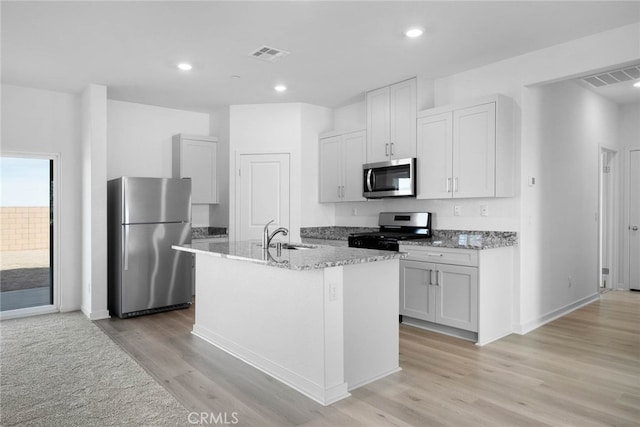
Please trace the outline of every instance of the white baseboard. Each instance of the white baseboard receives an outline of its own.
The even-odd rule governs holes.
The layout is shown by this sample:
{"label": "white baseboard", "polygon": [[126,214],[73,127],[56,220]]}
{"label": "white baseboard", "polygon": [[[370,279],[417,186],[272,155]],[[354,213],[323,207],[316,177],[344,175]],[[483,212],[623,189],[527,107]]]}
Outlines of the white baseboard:
{"label": "white baseboard", "polygon": [[92,321],[106,319],[110,318],[109,311],[107,310],[101,310],[93,312],[89,311],[85,306],[81,306],[81,310],[84,315],[90,320]]}
{"label": "white baseboard", "polygon": [[315,383],[304,377],[236,343],[223,337],[208,329],[199,325],[194,325],[192,334],[215,346],[259,370],[264,372],[322,405],[326,406],[351,395],[347,390],[347,385],[345,382],[327,388]]}
{"label": "white baseboard", "polygon": [[538,318],[520,325],[516,325],[513,332],[522,335],[526,334],[548,323],[576,310],[593,302],[599,299],[600,293],[596,293],[546,314]]}

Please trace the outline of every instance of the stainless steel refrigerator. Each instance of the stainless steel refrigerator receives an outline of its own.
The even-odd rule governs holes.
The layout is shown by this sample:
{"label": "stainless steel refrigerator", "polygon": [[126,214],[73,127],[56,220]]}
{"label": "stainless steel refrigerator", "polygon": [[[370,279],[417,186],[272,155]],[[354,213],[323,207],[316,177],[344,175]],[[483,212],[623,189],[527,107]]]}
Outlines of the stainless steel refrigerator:
{"label": "stainless steel refrigerator", "polygon": [[192,260],[191,254],[171,249],[171,245],[191,243],[191,179],[183,179],[122,177],[108,181],[107,191],[108,201],[108,302],[110,314],[122,318],[187,307],[191,304]]}

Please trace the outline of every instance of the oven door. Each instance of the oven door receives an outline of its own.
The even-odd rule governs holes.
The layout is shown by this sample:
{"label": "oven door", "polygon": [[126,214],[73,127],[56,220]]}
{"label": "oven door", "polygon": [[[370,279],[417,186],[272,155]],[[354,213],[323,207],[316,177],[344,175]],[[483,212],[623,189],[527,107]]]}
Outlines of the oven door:
{"label": "oven door", "polygon": [[349,236],[348,241],[350,247],[360,248],[365,249],[369,249],[384,250],[398,252],[399,250],[399,244],[397,240],[392,238],[388,238],[376,236],[365,236],[362,235],[358,236]]}
{"label": "oven door", "polygon": [[368,198],[399,197],[408,197],[415,196],[415,158],[402,159],[363,165],[363,197]]}

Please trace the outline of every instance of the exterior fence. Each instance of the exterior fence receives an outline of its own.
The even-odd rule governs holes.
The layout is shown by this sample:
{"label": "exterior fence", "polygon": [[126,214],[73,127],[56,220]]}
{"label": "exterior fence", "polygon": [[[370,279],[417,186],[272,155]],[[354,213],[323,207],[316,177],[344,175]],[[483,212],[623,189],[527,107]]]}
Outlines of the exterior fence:
{"label": "exterior fence", "polygon": [[0,207],[0,251],[17,251],[49,248],[49,206],[43,207]]}

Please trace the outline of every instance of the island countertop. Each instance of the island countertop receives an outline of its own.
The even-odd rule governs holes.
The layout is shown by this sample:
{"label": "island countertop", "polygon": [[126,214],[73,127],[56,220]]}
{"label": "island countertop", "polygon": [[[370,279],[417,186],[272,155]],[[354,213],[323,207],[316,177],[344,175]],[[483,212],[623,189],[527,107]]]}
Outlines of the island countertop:
{"label": "island countertop", "polygon": [[205,254],[218,257],[244,261],[293,270],[310,270],[395,259],[404,258],[406,254],[398,252],[319,245],[313,245],[298,243],[291,243],[300,249],[282,249],[279,257],[275,247],[271,247],[268,251],[263,251],[259,241],[239,241],[208,243],[195,241],[191,244],[179,245],[172,246],[173,249],[199,254]]}

